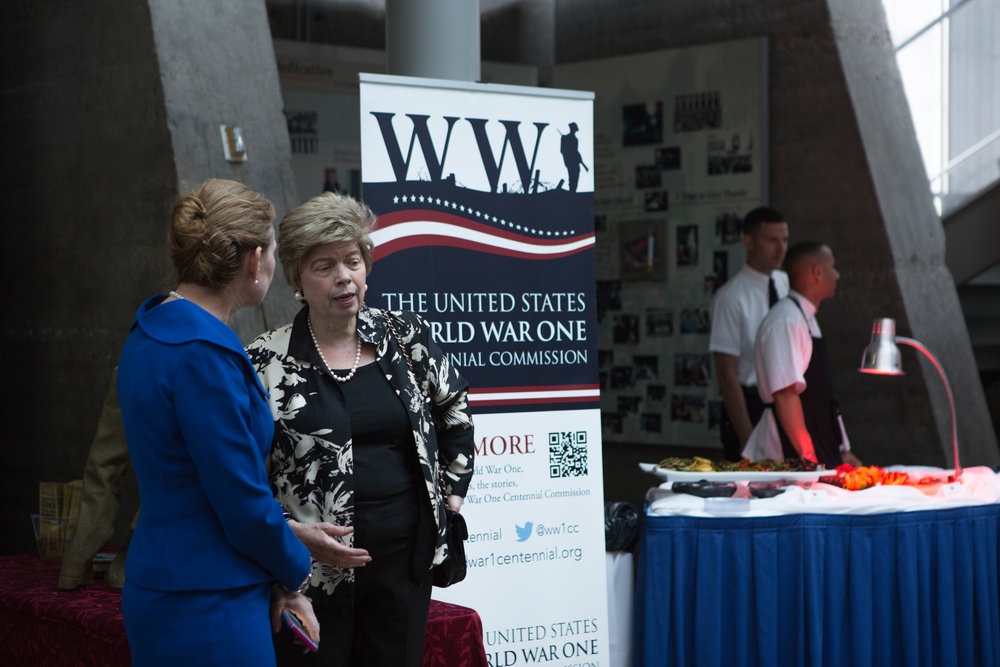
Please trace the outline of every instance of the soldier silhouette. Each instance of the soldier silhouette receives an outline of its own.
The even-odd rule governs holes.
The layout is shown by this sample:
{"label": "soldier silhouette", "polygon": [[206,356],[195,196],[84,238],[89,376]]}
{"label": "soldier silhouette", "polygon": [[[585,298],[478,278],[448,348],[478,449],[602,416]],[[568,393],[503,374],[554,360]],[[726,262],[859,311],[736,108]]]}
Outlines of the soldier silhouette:
{"label": "soldier silhouette", "polygon": [[566,134],[561,134],[560,150],[568,173],[569,192],[576,192],[578,184],[581,165],[584,169],[589,171],[583,160],[578,148],[579,142],[575,134],[579,128],[575,122],[571,122],[568,127],[570,131]]}

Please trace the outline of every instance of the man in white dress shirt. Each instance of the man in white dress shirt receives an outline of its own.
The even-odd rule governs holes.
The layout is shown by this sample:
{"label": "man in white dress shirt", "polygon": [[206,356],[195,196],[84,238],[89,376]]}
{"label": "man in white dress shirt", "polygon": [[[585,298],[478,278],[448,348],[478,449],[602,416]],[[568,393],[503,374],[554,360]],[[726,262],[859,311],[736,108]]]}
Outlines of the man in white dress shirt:
{"label": "man in white dress shirt", "polygon": [[789,290],[788,277],[780,268],[788,246],[788,226],[782,213],[770,207],[760,207],[749,212],[744,218],[742,239],[747,253],[745,266],[716,292],[710,307],[710,330],[709,349],[713,354],[716,374],[723,400],[723,411],[720,427],[720,436],[726,460],[740,461],[741,452],[764,409],[757,390],[754,344],[758,328],[773,302],[787,295]]}
{"label": "man in white dress shirt", "polygon": [[799,458],[823,463],[829,470],[842,463],[861,464],[851,451],[833,392],[831,365],[816,315],[819,305],[825,300],[834,296],[839,276],[831,249],[825,245],[809,241],[795,244],[787,253],[785,267],[790,279],[791,292],[770,310],[759,326],[755,348],[759,394],[767,409],[754,429],[743,452],[744,456],[754,459],[769,458],[774,459]]}

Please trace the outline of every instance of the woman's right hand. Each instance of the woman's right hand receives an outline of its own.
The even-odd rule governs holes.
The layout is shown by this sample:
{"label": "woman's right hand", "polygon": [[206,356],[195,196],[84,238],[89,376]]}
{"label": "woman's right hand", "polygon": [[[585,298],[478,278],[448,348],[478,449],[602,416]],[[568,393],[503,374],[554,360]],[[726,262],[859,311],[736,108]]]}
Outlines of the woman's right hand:
{"label": "woman's right hand", "polygon": [[[281,629],[281,615],[283,611],[287,610],[296,616],[301,623],[305,631],[317,645],[320,640],[320,628],[318,620],[315,615],[311,601],[307,596],[296,592],[288,591],[279,584],[273,584],[271,588],[271,607],[270,611],[272,631],[276,633]],[[292,641],[303,646],[303,653],[310,651],[300,639],[296,637]]]}
{"label": "woman's right hand", "polygon": [[289,519],[289,525],[296,536],[307,548],[314,559],[318,562],[329,565],[337,569],[351,569],[361,567],[372,560],[366,549],[348,547],[336,538],[345,536],[353,532],[353,528],[340,526],[328,522],[310,523],[304,523]]}

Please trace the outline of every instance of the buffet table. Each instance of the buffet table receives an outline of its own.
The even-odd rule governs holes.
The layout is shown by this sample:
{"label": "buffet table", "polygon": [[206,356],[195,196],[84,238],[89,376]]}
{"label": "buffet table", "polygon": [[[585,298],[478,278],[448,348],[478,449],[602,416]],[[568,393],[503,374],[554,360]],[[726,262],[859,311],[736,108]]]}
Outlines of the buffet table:
{"label": "buffet table", "polygon": [[[912,489],[871,489],[873,502],[865,502],[865,490],[843,497],[816,484],[784,500],[783,511],[772,510],[763,499],[750,499],[752,509],[739,515],[710,514],[702,498],[669,498],[662,488],[652,490],[641,540],[636,591],[635,665],[663,667],[668,665],[785,666],[1000,665],[1000,508],[996,475],[988,469],[974,469],[965,476],[976,491],[945,485],[933,497]],[[909,511],[892,511],[894,493]]]}
{"label": "buffet table", "polygon": [[[43,561],[32,555],[0,556],[0,665],[15,667],[98,665],[105,667],[125,667],[131,664],[121,613],[121,590],[100,585],[87,586],[73,591],[57,591],[56,586],[60,563],[55,561]],[[422,666],[427,667],[487,667],[481,618],[473,609],[432,600]]]}

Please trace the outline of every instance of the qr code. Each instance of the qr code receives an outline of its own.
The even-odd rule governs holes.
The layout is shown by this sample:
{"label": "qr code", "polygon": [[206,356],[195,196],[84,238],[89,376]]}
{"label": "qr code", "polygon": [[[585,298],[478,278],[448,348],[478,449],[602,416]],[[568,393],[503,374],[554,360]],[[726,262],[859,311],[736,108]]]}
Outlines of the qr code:
{"label": "qr code", "polygon": [[584,430],[576,432],[554,432],[549,434],[549,464],[550,478],[575,477],[588,475],[588,463],[587,434]]}

